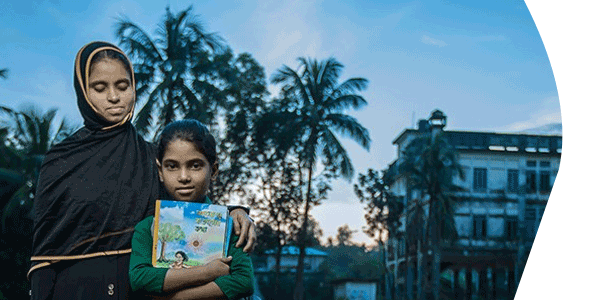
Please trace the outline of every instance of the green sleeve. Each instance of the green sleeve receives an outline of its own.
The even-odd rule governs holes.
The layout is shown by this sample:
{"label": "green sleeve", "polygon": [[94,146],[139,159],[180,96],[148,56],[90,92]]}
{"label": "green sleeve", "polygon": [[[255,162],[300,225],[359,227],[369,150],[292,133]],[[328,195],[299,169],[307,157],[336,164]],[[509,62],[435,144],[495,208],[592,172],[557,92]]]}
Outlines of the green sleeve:
{"label": "green sleeve", "polygon": [[146,218],[136,225],[132,240],[132,251],[130,259],[129,274],[130,283],[133,291],[143,291],[153,293],[161,293],[162,291],[165,277],[168,270],[167,268],[155,268],[152,264],[152,245],[153,241],[151,228],[154,218],[151,216]]}
{"label": "green sleeve", "polygon": [[232,233],[228,251],[229,256],[232,256],[232,260],[229,275],[223,276],[218,278],[214,281],[229,300],[238,299],[254,294],[254,274],[251,259],[248,253],[243,252],[243,247],[238,248],[234,245],[239,239],[239,237]]}

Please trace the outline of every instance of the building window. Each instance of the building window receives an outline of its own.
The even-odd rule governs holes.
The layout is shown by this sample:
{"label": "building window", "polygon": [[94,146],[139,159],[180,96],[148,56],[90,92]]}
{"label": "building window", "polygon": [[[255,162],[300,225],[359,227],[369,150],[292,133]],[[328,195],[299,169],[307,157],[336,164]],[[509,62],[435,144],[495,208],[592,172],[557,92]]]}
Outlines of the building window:
{"label": "building window", "polygon": [[508,180],[507,184],[508,188],[508,192],[515,193],[518,191],[519,178],[519,174],[518,170],[514,169],[509,169],[508,172]]}
{"label": "building window", "polygon": [[526,162],[527,167],[535,167],[537,166],[537,162],[534,160],[530,160]]}
{"label": "building window", "polygon": [[550,166],[550,162],[548,161],[541,161],[540,163],[540,167],[545,168],[549,168]]}
{"label": "building window", "polygon": [[536,193],[537,191],[536,172],[534,171],[527,171],[526,174],[526,183],[527,193]]}
{"label": "building window", "polygon": [[512,241],[517,240],[518,224],[517,219],[514,217],[507,217],[505,223],[505,236],[507,240]]}
{"label": "building window", "polygon": [[404,256],[406,254],[404,253],[405,245],[404,238],[400,238],[399,240],[398,238],[398,251],[397,255],[399,258]]}
{"label": "building window", "polygon": [[473,219],[473,238],[477,240],[481,240],[486,238],[487,236],[487,226],[486,217],[484,216],[474,216]]}
{"label": "building window", "polygon": [[546,193],[550,192],[551,188],[550,183],[550,172],[548,171],[541,171],[540,174],[540,192]]}
{"label": "building window", "polygon": [[389,239],[387,244],[388,250],[387,248],[388,253],[387,257],[388,261],[393,261],[394,259],[394,247],[391,241]]}
{"label": "building window", "polygon": [[473,188],[475,191],[479,191],[486,190],[487,188],[487,169],[485,168],[474,168],[473,184]]}
{"label": "building window", "polygon": [[537,230],[538,223],[537,220],[537,210],[534,208],[529,208],[525,210],[525,227],[526,239],[532,241],[534,240]]}

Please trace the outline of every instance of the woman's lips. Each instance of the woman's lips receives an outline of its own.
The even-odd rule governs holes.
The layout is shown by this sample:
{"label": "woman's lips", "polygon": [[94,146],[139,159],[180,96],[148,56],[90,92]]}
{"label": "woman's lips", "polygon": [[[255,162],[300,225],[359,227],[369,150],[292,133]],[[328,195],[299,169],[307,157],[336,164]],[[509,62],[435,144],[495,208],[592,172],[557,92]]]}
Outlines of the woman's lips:
{"label": "woman's lips", "polygon": [[122,114],[125,110],[125,108],[123,107],[111,107],[106,110],[109,114],[114,115],[118,115]]}

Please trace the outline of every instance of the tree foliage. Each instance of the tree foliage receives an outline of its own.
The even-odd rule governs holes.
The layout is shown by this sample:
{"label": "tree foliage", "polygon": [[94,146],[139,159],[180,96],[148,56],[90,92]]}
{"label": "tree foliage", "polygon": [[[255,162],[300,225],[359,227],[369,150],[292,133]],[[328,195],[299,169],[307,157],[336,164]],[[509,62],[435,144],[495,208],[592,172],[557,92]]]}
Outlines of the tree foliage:
{"label": "tree foliage", "polygon": [[[197,16],[192,14],[192,6],[174,15],[167,6],[164,16],[156,31],[156,37],[152,37],[138,25],[123,16],[117,23],[115,34],[120,44],[132,60],[135,72],[137,97],[146,99],[135,119],[134,123],[139,132],[145,135],[150,132],[152,125],[156,125],[155,132],[160,132],[165,125],[171,122],[181,115],[187,118],[194,118],[209,124],[215,121],[213,108],[223,102],[223,97],[219,89],[203,79],[212,75],[218,67],[219,57],[213,56],[221,53],[224,45],[221,37],[214,33],[208,33]],[[212,73],[205,74],[203,67],[208,67]]]}
{"label": "tree foliage", "polygon": [[385,233],[389,231],[396,237],[397,233],[396,229],[401,226],[401,216],[404,211],[404,204],[401,197],[395,196],[390,190],[389,184],[385,182],[383,173],[369,168],[366,174],[359,174],[358,179],[358,184],[354,184],[354,191],[361,203],[366,204],[366,212],[365,217],[367,224],[365,232],[369,237],[374,238],[379,241],[383,241]]}
{"label": "tree foliage", "polygon": [[351,241],[353,236],[356,231],[351,229],[350,228],[348,224],[345,224],[337,228],[338,233],[337,231],[336,239],[339,245],[349,246],[352,245],[352,241]]}
{"label": "tree foliage", "polygon": [[313,205],[312,196],[313,173],[319,161],[323,167],[325,177],[331,178],[342,176],[348,180],[352,177],[354,170],[348,154],[334,133],[350,138],[366,149],[370,147],[370,138],[367,130],[354,118],[344,113],[348,108],[357,109],[367,105],[366,99],[356,93],[366,88],[367,80],[363,78],[352,78],[338,84],[343,65],[333,58],[322,61],[308,58],[299,58],[300,65],[299,72],[285,65],[272,76],[272,82],[281,85],[280,96],[259,125],[259,132],[264,132],[267,137],[277,141],[278,147],[284,154],[289,149],[296,147],[300,164],[306,171],[307,192],[304,200],[303,223],[300,235],[300,254],[298,264],[296,288],[294,299],[299,300],[304,293],[303,274],[305,247],[303,240],[306,235],[309,211]]}
{"label": "tree foliage", "polygon": [[[409,233],[409,240],[420,240],[422,236],[424,246],[430,246],[432,253],[432,264],[431,277],[434,299],[439,299],[441,276],[441,241],[453,242],[457,237],[456,225],[454,219],[454,200],[450,192],[460,189],[453,180],[457,176],[464,180],[463,170],[459,164],[454,148],[445,138],[442,130],[438,133],[430,132],[413,140],[405,149],[403,153],[403,159],[398,166],[398,172],[405,175],[410,189],[417,189],[423,197],[413,202],[409,208],[407,233]],[[429,241],[425,241],[425,237],[428,237]]]}
{"label": "tree foliage", "polygon": [[0,263],[7,269],[11,269],[13,275],[0,283],[0,289],[5,297],[12,299],[25,298],[29,285],[26,279],[26,273],[29,268],[31,252],[33,219],[31,213],[33,205],[32,200],[35,193],[35,186],[44,155],[50,147],[72,132],[73,128],[66,123],[64,119],[58,124],[56,118],[56,109],[51,109],[45,112],[31,105],[18,110],[4,106],[0,106],[1,123],[0,128],[0,137],[2,141],[0,145],[0,207],[2,207],[2,229],[0,237]]}

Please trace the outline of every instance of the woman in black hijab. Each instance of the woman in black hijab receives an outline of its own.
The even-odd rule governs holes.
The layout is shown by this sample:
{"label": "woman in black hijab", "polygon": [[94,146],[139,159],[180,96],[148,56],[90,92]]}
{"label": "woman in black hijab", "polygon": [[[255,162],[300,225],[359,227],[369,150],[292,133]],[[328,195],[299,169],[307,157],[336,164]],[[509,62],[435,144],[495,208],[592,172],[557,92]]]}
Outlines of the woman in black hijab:
{"label": "woman in black hijab", "polygon": [[[78,107],[84,119],[84,127],[48,151],[41,169],[34,204],[34,229],[32,266],[29,272],[32,289],[32,299],[128,299],[130,290],[128,276],[129,256],[134,225],[154,212],[154,202],[159,196],[159,182],[155,162],[155,149],[137,134],[131,123],[135,100],[135,84],[132,65],[121,50],[115,46],[104,42],[93,42],[83,47],[76,56],[74,81]],[[249,243],[254,243],[254,225],[250,223],[247,218],[234,218],[240,228],[240,220]],[[237,214],[246,213],[238,209]]]}

